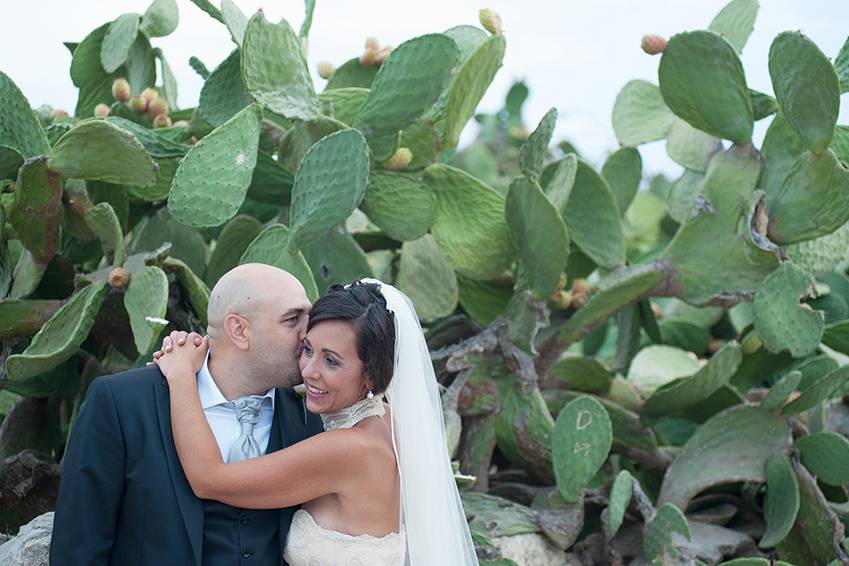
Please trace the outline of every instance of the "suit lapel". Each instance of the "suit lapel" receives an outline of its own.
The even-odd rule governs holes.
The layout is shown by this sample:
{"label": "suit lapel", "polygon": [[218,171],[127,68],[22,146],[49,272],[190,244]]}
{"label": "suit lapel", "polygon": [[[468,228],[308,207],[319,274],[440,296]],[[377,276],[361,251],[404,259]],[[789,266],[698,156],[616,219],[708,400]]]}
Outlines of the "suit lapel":
{"label": "suit lapel", "polygon": [[203,502],[194,495],[181,467],[173,440],[170,413],[170,399],[166,383],[163,377],[161,383],[155,385],[156,395],[157,414],[166,458],[170,471],[175,493],[196,561],[197,566],[201,565],[202,556],[203,516]]}

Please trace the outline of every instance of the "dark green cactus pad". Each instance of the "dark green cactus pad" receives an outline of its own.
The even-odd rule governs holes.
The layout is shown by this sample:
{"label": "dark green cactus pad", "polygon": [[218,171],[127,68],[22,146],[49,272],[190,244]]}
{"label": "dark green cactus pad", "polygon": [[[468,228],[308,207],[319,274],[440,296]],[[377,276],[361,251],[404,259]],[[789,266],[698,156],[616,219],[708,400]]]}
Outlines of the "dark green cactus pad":
{"label": "dark green cactus pad", "polygon": [[625,513],[630,503],[632,497],[635,480],[633,476],[626,470],[622,470],[617,475],[610,489],[606,519],[604,527],[604,531],[607,538],[610,539],[617,533],[623,522]]}
{"label": "dark green cactus pad", "polygon": [[849,38],[847,38],[834,61],[834,67],[839,80],[841,94],[849,91]]}
{"label": "dark green cactus pad", "polygon": [[[44,274],[47,265],[36,261],[28,250],[23,249],[14,268],[14,273],[12,276],[12,285],[9,294],[9,299],[21,299],[30,295],[38,286]],[[4,277],[8,278],[10,274],[6,271]],[[8,286],[7,282],[4,286]]]}
{"label": "dark green cactus pad", "polygon": [[675,380],[660,387],[647,399],[640,412],[640,417],[647,421],[651,421],[666,416],[679,416],[686,417],[693,407],[707,400],[729,382],[731,377],[735,374],[742,360],[742,350],[735,340],[727,343],[702,367],[695,374]]}
{"label": "dark green cactus pad", "polygon": [[95,119],[79,123],[60,138],[53,147],[47,166],[67,178],[102,181],[118,184],[125,184],[149,187],[156,183],[158,167],[141,143],[129,132],[111,123]]}
{"label": "dark green cactus pad", "polygon": [[769,219],[768,234],[771,240],[778,244],[789,244],[811,239],[831,233],[849,220],[849,171],[837,158],[831,150],[827,149],[821,156],[805,151],[796,160],[778,188],[767,193],[766,203]]}
{"label": "dark green cactus pad", "polygon": [[734,147],[716,156],[711,163],[693,210],[661,256],[676,271],[676,283],[681,289],[679,297],[697,306],[721,299],[740,296],[751,297],[759,287],[765,277],[777,267],[778,259],[774,254],[757,248],[746,234],[747,229],[743,221],[746,212],[743,203],[753,194],[760,170],[759,161],[751,148]]}
{"label": "dark green cactus pad", "polygon": [[690,171],[705,172],[709,161],[712,156],[722,150],[722,145],[720,140],[700,130],[695,129],[683,120],[676,119],[667,136],[666,150],[669,157]]}
{"label": "dark green cactus pad", "polygon": [[294,252],[300,247],[320,238],[334,226],[344,221],[359,205],[365,193],[368,182],[369,160],[367,144],[361,133],[353,129],[346,129],[328,135],[310,147],[302,160],[296,175],[292,191],[290,216],[289,251]]}
{"label": "dark green cactus pad", "polygon": [[315,301],[319,296],[314,277],[309,266],[300,251],[293,253],[287,251],[289,245],[290,231],[282,224],[273,224],[261,232],[251,243],[240,258],[239,264],[254,263],[261,263],[277,267],[286,270],[298,279],[304,287],[308,297],[311,301]]}
{"label": "dark green cactus pad", "polygon": [[289,204],[291,196],[291,192],[294,181],[294,176],[269,154],[259,149],[257,156],[257,161],[246,197],[255,201],[276,206],[285,206]]}
{"label": "dark green cactus pad", "polygon": [[214,286],[222,275],[239,264],[239,260],[248,246],[259,234],[262,230],[262,224],[256,219],[251,216],[241,214],[232,218],[224,227],[217,239],[216,245],[210,257],[205,278],[206,283],[210,286]]}
{"label": "dark green cactus pad", "polygon": [[179,14],[177,5],[175,0],[154,0],[144,13],[141,20],[140,29],[148,38],[169,36],[176,28],[179,21]]}
{"label": "dark green cactus pad", "polygon": [[[540,391],[537,387],[525,389],[511,377],[506,379],[501,379],[499,389],[501,408],[497,415],[496,424],[496,439],[498,448],[513,465],[526,470],[534,480],[548,486],[555,482],[552,460],[552,436],[554,432],[555,422],[548,410]],[[509,371],[504,367],[505,375]]]}
{"label": "dark green cactus pad", "polygon": [[556,108],[551,108],[544,115],[537,127],[523,144],[520,151],[519,162],[522,173],[532,182],[537,182],[542,174],[544,162],[557,121],[558,113]]}
{"label": "dark green cactus pad", "polygon": [[755,310],[755,329],[769,351],[773,353],[779,353],[786,350],[795,357],[800,358],[812,353],[818,345],[823,335],[824,327],[824,314],[799,301],[813,294],[814,281],[811,276],[790,262],[784,262],[766,278],[756,293],[754,302]]}
{"label": "dark green cactus pad", "polygon": [[506,202],[506,217],[511,240],[528,273],[532,290],[538,298],[546,298],[553,292],[559,281],[568,261],[570,245],[566,227],[558,211],[548,199],[537,183],[524,177],[518,177],[511,183]]}
{"label": "dark green cactus pad", "polygon": [[[114,79],[120,76],[126,76],[126,67],[119,68],[115,73],[108,73],[104,71],[100,60],[102,43],[110,24],[105,24],[89,33],[73,52],[70,73],[73,82],[80,90],[75,112],[75,117],[84,118],[92,116],[94,107],[99,103],[111,104],[114,99],[111,92],[111,86]],[[138,93],[141,89],[135,90],[139,85],[131,85],[131,91]]]}
{"label": "dark green cactus pad", "polygon": [[754,120],[757,121],[779,112],[778,102],[772,97],[764,93],[750,89],[749,90],[752,103]]}
{"label": "dark green cactus pad", "polygon": [[579,391],[588,393],[605,394],[610,390],[614,377],[612,373],[594,358],[571,355],[565,355],[550,369],[546,378],[547,383],[557,388],[563,388],[573,391]]}
{"label": "dark green cactus pad", "polygon": [[460,493],[464,509],[473,517],[469,524],[470,528],[475,532],[491,537],[511,536],[539,532],[537,513],[530,508],[497,496],[471,491],[465,491]]}
{"label": "dark green cactus pad", "polygon": [[773,385],[771,386],[767,395],[760,404],[762,408],[769,410],[780,410],[790,396],[797,388],[802,378],[802,373],[799,371],[790,371],[783,377]]}
{"label": "dark green cactus pad", "polygon": [[236,45],[241,46],[248,20],[244,14],[232,0],[221,0],[221,14],[225,24],[229,31],[233,40]]}
{"label": "dark green cactus pad", "polygon": [[398,46],[383,63],[372,84],[369,96],[357,117],[355,125],[370,139],[396,133],[410,125],[431,106],[435,103],[451,78],[451,71],[459,61],[459,52],[453,40],[442,34],[428,34],[407,41]]}
{"label": "dark green cactus pad", "polygon": [[795,522],[799,509],[799,487],[796,475],[786,455],[781,453],[770,456],[767,462],[766,474],[767,484],[766,518],[767,528],[759,543],[759,547],[763,549],[772,548],[786,537]]}
{"label": "dark green cactus pad", "polygon": [[134,135],[138,141],[142,144],[150,156],[155,159],[184,157],[191,145],[172,140],[158,131],[142,126],[124,118],[109,116],[106,121],[119,127]]}
{"label": "dark green cactus pad", "polygon": [[209,299],[210,299],[210,290],[206,285],[184,262],[172,257],[169,257],[164,260],[163,265],[164,269],[175,274],[184,296],[188,301],[192,309],[204,327],[208,324],[207,315]]}
{"label": "dark green cactus pad", "polygon": [[198,110],[205,121],[214,127],[221,125],[253,101],[247,91],[242,77],[240,51],[237,49],[221,62],[205,81],[200,93]]}
{"label": "dark green cactus pad", "polygon": [[132,273],[128,287],[124,295],[124,305],[129,317],[135,346],[140,355],[144,355],[151,351],[158,341],[160,334],[167,324],[165,318],[168,301],[168,278],[161,269],[155,266],[147,266],[142,269]]}
{"label": "dark green cactus pad", "polygon": [[467,122],[474,114],[476,108],[492,81],[496,73],[501,66],[506,46],[505,39],[501,36],[492,36],[477,48],[462,67],[459,73],[452,83],[446,107],[443,129],[443,148],[450,148],[457,145],[461,133]]}
{"label": "dark green cactus pad", "polygon": [[705,353],[708,347],[712,337],[709,331],[691,322],[685,320],[667,319],[662,319],[658,324],[661,335],[661,343],[683,349],[701,355]]}
{"label": "dark green cactus pad", "polygon": [[62,182],[60,176],[48,169],[46,156],[28,159],[20,170],[15,188],[15,200],[9,215],[9,221],[15,229],[21,242],[31,253],[35,262],[44,266],[53,258],[59,248],[60,227],[62,219]]}
{"label": "dark green cactus pad", "polygon": [[391,238],[401,241],[413,241],[424,235],[432,226],[436,212],[437,200],[433,190],[422,182],[421,174],[384,171],[373,171],[369,181],[369,186],[360,207],[367,216]]}
{"label": "dark green cactus pad", "polygon": [[113,253],[113,267],[118,267],[122,266],[126,257],[126,253],[123,233],[120,222],[114,210],[110,204],[106,202],[101,202],[88,210],[85,214],[85,221],[90,230],[98,237],[106,248]]}
{"label": "dark green cactus pad", "polygon": [[10,356],[6,362],[6,370],[9,380],[26,379],[51,370],[72,356],[88,335],[108,290],[106,282],[92,284],[75,293],[50,319],[33,338],[30,344],[22,353]]}
{"label": "dark green cactus pad", "polygon": [[54,300],[4,300],[0,305],[0,338],[4,339],[19,336],[27,336],[35,334],[55,313],[62,305],[62,301]]}
{"label": "dark green cactus pad", "polygon": [[354,280],[366,277],[374,277],[374,273],[366,255],[354,238],[339,227],[334,227],[325,236],[306,245],[301,250],[314,276],[317,288],[321,291],[326,290],[331,284],[347,284]]}
{"label": "dark green cactus pad", "polygon": [[817,238],[784,246],[784,251],[792,262],[815,277],[822,278],[835,271],[838,265],[849,259],[849,223],[840,227],[833,232]]}
{"label": "dark green cactus pad", "polygon": [[317,100],[300,39],[284,19],[275,24],[267,22],[261,9],[248,21],[241,49],[241,68],[245,86],[250,95],[265,107],[282,116],[304,120],[312,120],[319,116],[319,105]]}
{"label": "dark green cactus pad", "polygon": [[141,17],[134,13],[127,13],[120,16],[109,25],[103,40],[101,47],[100,59],[104,70],[108,73],[113,73],[126,62],[131,46],[135,41],[138,33]]}
{"label": "dark green cactus pad", "polygon": [[838,389],[844,385],[849,377],[849,366],[843,366],[822,377],[807,388],[801,392],[800,396],[785,406],[781,412],[783,415],[790,416],[798,414],[814,407],[820,403],[830,398]]}
{"label": "dark green cactus pad", "polygon": [[647,525],[643,534],[643,540],[642,544],[645,557],[653,562],[660,559],[659,565],[665,563],[662,557],[666,554],[674,558],[678,555],[673,545],[672,533],[677,533],[683,536],[688,540],[692,538],[688,522],[682,511],[675,504],[665,503],[660,507],[652,520]]}
{"label": "dark green cactus pad", "polygon": [[558,491],[566,502],[576,501],[583,489],[600,468],[608,456],[612,443],[612,428],[610,419],[604,407],[596,400],[587,396],[582,396],[566,405],[557,417],[552,442],[552,455]]}
{"label": "dark green cactus pad", "polygon": [[370,92],[369,89],[350,87],[328,90],[318,95],[318,97],[322,105],[322,114],[332,117],[348,125],[354,125],[357,116],[368,98]]}
{"label": "dark green cactus pad", "polygon": [[358,58],[354,58],[347,61],[336,70],[329,80],[325,87],[325,91],[329,91],[334,89],[351,87],[362,88],[370,88],[379,69],[378,65],[364,65],[360,63]]}
{"label": "dark green cactus pad", "polygon": [[479,47],[485,43],[490,36],[478,27],[466,25],[459,25],[442,32],[454,41],[459,50],[459,67],[452,72],[453,76],[449,83],[448,87],[444,89],[436,103],[427,111],[424,117],[427,122],[434,124],[440,129],[444,122],[446,108],[457,78],[462,71],[463,66],[467,64],[469,60]]}
{"label": "dark green cactus pad", "polygon": [[832,143],[831,149],[835,154],[845,165],[849,166],[849,126],[839,125],[835,127],[835,134]]}
{"label": "dark green cactus pad", "polygon": [[402,247],[396,285],[410,297],[414,304],[419,318],[426,322],[445,317],[453,313],[458,303],[459,293],[456,276],[449,262],[443,255],[437,243],[429,233],[416,240],[405,242]]}
{"label": "dark green cactus pad", "polygon": [[823,344],[840,352],[845,354],[849,353],[849,320],[843,320],[827,325],[825,331],[823,338]]}
{"label": "dark green cactus pad", "polygon": [[814,479],[802,465],[794,462],[793,466],[799,486],[799,511],[790,533],[777,546],[776,550],[781,559],[796,565],[809,564],[828,564],[829,566],[849,563],[849,558],[842,544],[845,538],[843,524],[830,506]]}
{"label": "dark green cactus pad", "polygon": [[795,446],[798,450],[801,462],[819,481],[829,485],[841,486],[849,483],[849,440],[837,433],[830,431],[822,431],[802,437],[795,442]]}
{"label": "dark green cactus pad", "polygon": [[457,277],[459,290],[459,301],[461,306],[472,319],[481,326],[484,327],[494,320],[506,307],[512,295],[512,287],[508,284],[500,284],[494,281],[480,281],[468,278],[458,273]]}
{"label": "dark green cactus pad", "polygon": [[776,36],[769,50],[769,70],[774,91],[783,114],[798,134],[806,148],[816,154],[822,154],[830,145],[839,111],[840,101],[840,90],[838,78],[834,68],[829,60],[810,39],[798,31],[787,31]]}
{"label": "dark green cactus pad", "polygon": [[470,279],[489,280],[510,268],[514,254],[505,216],[505,199],[497,192],[464,171],[442,164],[434,164],[425,170],[424,181],[437,195],[437,210],[431,232],[456,271]]}
{"label": "dark green cactus pad", "polygon": [[142,225],[131,247],[134,253],[153,252],[166,243],[171,245],[169,255],[183,261],[197,274],[204,274],[209,253],[205,240],[198,230],[185,225],[173,218],[166,208],[161,208],[157,213],[147,218],[146,222]]}
{"label": "dark green cactus pad", "polygon": [[624,215],[637,193],[642,176],[642,160],[638,149],[625,147],[614,152],[605,160],[601,172],[602,177],[606,180],[616,202],[621,215]]}
{"label": "dark green cactus pad", "polygon": [[155,161],[159,167],[159,173],[155,184],[148,187],[126,186],[127,194],[136,199],[146,202],[152,202],[157,203],[166,200],[171,190],[171,184],[175,175],[181,159],[179,158],[161,158]]}
{"label": "dark green cactus pad", "polygon": [[777,193],[781,187],[787,174],[805,150],[803,143],[793,128],[780,111],[775,116],[767,130],[761,149],[763,164],[763,171],[758,186],[762,190],[768,194]]}
{"label": "dark green cactus pad", "polygon": [[675,116],[669,109],[664,101],[659,88],[650,82],[642,80],[632,80],[626,84],[617,96],[613,110],[612,121],[614,132],[620,144],[627,147],[635,147],[642,144],[665,138],[673,124]]}
{"label": "dark green cactus pad", "polygon": [[765,478],[766,461],[774,453],[789,451],[791,440],[791,431],[784,418],[755,406],[740,405],[724,410],[699,427],[686,443],[679,454],[665,473],[658,500],[659,504],[670,502],[684,509],[694,496],[712,486],[739,481],[763,482]]}
{"label": "dark green cactus pad", "polygon": [[738,144],[745,144],[751,140],[753,125],[753,110],[742,65],[733,47],[722,37],[710,31],[693,31],[677,34],[670,39],[661,59],[658,73],[661,93],[666,104],[675,114],[696,128],[717,137],[730,140]]}
{"label": "dark green cactus pad", "polygon": [[15,180],[17,176],[19,168],[23,165],[24,159],[20,152],[13,148],[5,145],[0,145],[0,180]]}
{"label": "dark green cactus pad", "polygon": [[563,212],[563,216],[571,241],[598,265],[610,269],[625,263],[625,245],[620,214],[616,201],[606,181],[587,163],[579,158],[575,182]]}
{"label": "dark green cactus pad", "polygon": [[578,168],[578,157],[574,154],[568,154],[563,158],[549,165],[542,176],[541,183],[548,198],[559,212],[562,213],[568,201],[574,186]]}
{"label": "dark green cactus pad", "polygon": [[25,158],[48,154],[50,150],[50,145],[35,113],[31,108],[29,103],[13,81],[5,74],[0,71],[0,104],[3,108],[2,116],[0,116],[0,143],[15,150]]}
{"label": "dark green cactus pad", "polygon": [[737,53],[741,53],[753,29],[758,12],[759,4],[757,0],[732,0],[717,14],[708,26],[708,30],[720,35],[733,46]]}
{"label": "dark green cactus pad", "polygon": [[189,226],[204,227],[221,225],[236,214],[243,202],[250,185],[256,163],[261,121],[261,110],[256,104],[244,109],[195,144],[180,164],[174,177],[168,201],[168,208],[177,220]]}

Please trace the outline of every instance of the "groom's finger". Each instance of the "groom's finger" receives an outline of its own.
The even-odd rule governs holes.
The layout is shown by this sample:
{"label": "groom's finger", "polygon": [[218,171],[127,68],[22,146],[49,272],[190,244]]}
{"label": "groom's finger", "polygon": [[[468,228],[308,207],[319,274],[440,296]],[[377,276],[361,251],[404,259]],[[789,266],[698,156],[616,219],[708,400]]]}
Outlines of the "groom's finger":
{"label": "groom's finger", "polygon": [[166,336],[163,340],[163,342],[162,351],[165,353],[170,352],[172,348],[172,345],[170,336]]}

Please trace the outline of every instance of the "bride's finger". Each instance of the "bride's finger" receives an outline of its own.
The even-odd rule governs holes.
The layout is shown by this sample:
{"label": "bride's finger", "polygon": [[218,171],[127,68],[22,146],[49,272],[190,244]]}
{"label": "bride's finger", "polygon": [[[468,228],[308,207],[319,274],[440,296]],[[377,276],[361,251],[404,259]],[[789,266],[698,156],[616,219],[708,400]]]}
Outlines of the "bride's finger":
{"label": "bride's finger", "polygon": [[203,338],[199,333],[195,332],[191,332],[185,339],[189,341],[196,347],[200,347],[202,342]]}
{"label": "bride's finger", "polygon": [[160,350],[164,353],[170,352],[172,348],[172,342],[170,336],[167,336],[163,339],[162,350]]}

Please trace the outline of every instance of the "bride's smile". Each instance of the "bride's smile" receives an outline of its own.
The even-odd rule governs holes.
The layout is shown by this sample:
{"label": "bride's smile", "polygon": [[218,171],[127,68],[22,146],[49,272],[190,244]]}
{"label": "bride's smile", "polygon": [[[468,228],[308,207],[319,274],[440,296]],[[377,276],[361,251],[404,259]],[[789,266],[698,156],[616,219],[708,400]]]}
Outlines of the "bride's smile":
{"label": "bride's smile", "polygon": [[346,321],[328,320],[311,327],[305,339],[303,350],[300,357],[299,364],[306,388],[307,408],[314,413],[336,412],[352,405],[365,397],[371,388],[363,374],[363,364],[357,354],[357,337],[352,323]]}

